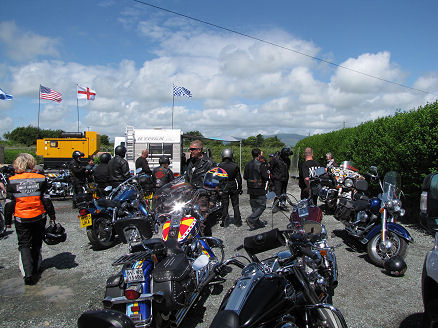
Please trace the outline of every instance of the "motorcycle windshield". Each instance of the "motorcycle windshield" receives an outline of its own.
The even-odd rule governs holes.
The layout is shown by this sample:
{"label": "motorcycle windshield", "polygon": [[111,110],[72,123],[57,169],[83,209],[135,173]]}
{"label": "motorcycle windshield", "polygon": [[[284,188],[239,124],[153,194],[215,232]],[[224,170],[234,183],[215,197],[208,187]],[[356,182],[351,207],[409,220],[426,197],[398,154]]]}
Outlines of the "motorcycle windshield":
{"label": "motorcycle windshield", "polygon": [[192,197],[193,188],[190,183],[185,182],[185,176],[180,176],[157,190],[154,195],[153,206],[153,211],[160,214],[169,213],[175,209],[177,205],[188,202]]}
{"label": "motorcycle windshield", "polygon": [[383,182],[383,200],[386,201],[399,198],[401,190],[400,188],[401,186],[401,178],[398,172],[394,171],[390,171],[385,174]]}
{"label": "motorcycle windshield", "polygon": [[343,161],[340,166],[340,168],[344,169],[344,170],[346,169],[351,170],[356,172],[359,170],[356,167],[355,163],[351,161]]}

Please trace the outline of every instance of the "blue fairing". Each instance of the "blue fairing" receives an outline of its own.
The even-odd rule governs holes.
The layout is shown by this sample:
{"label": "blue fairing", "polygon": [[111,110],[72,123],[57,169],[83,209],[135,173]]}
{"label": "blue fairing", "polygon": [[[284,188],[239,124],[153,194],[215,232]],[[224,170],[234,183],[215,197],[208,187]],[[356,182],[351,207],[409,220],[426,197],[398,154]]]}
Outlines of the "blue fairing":
{"label": "blue fairing", "polygon": [[[392,232],[405,239],[409,242],[413,241],[412,237],[411,236],[407,230],[402,226],[396,223],[391,222],[387,222],[386,225],[387,230]],[[381,224],[379,224],[374,226],[362,240],[362,243],[365,244],[370,240],[376,235],[380,233],[382,231],[382,227]]]}

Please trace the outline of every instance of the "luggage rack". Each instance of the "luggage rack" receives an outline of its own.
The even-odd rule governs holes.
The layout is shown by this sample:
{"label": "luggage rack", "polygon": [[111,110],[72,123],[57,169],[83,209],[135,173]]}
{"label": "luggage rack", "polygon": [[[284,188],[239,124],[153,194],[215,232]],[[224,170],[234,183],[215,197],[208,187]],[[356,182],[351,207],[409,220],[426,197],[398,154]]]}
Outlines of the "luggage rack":
{"label": "luggage rack", "polygon": [[112,265],[114,266],[128,264],[138,261],[143,260],[150,256],[150,251],[142,251],[138,252],[132,253],[125,255],[124,255],[117,259]]}

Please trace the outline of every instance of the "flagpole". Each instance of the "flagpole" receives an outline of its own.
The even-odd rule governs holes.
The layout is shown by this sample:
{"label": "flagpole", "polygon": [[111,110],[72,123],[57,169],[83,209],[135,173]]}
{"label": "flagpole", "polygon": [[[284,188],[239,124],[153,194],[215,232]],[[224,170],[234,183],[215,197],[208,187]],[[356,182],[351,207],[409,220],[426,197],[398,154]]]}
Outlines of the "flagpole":
{"label": "flagpole", "polygon": [[173,128],[173,119],[174,105],[174,98],[175,94],[174,90],[174,86],[173,84],[172,92],[173,96],[172,109],[172,130]]}
{"label": "flagpole", "polygon": [[[77,109],[78,123],[78,133],[79,131],[79,112],[78,101],[78,97],[77,98]],[[76,96],[78,96],[78,84],[77,85],[77,89]]]}
{"label": "flagpole", "polygon": [[38,90],[39,96],[39,101],[38,116],[38,136],[39,134],[39,125],[40,109],[40,98],[41,100],[40,96],[41,84],[39,87],[39,92]]}

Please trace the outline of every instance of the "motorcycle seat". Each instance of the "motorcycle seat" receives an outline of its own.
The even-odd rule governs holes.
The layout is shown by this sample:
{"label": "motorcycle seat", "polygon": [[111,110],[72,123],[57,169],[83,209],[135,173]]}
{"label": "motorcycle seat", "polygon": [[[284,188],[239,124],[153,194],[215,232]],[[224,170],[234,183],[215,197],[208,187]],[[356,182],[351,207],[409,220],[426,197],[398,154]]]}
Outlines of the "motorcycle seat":
{"label": "motorcycle seat", "polygon": [[97,205],[104,208],[114,207],[118,207],[120,203],[120,202],[107,199],[103,198],[97,200]]}
{"label": "motorcycle seat", "polygon": [[238,328],[240,327],[239,320],[237,313],[231,310],[224,310],[218,312],[212,322],[210,326],[210,328]]}

